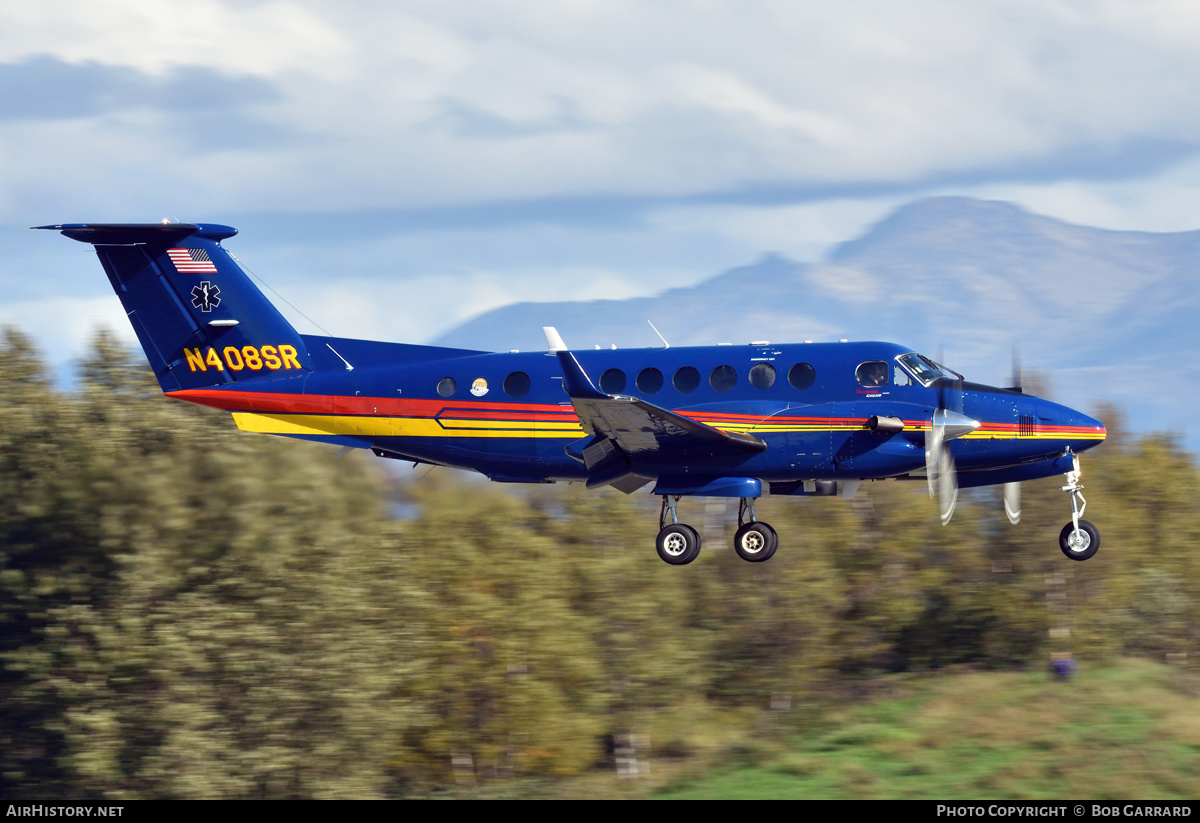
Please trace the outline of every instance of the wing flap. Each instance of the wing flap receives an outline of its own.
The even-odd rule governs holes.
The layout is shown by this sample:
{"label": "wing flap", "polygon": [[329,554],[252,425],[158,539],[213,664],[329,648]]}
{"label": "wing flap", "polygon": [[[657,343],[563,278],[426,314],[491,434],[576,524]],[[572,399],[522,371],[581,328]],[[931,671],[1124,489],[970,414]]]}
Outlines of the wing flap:
{"label": "wing flap", "polygon": [[623,490],[636,478],[641,479],[636,488],[658,475],[660,466],[674,467],[693,459],[710,459],[722,456],[746,458],[766,450],[767,443],[751,434],[724,431],[635,397],[607,394],[597,389],[571,352],[561,350],[557,355],[564,372],[564,387],[574,406],[582,426],[593,437],[581,452],[589,472],[588,486],[613,485]]}

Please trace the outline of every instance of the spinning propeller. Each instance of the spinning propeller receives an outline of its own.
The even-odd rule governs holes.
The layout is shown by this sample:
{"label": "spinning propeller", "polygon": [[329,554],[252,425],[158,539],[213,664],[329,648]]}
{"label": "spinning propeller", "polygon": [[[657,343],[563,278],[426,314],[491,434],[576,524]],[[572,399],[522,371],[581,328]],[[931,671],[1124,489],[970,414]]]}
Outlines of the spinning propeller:
{"label": "spinning propeller", "polygon": [[[1019,523],[1021,517],[1020,484],[1016,482],[1010,482],[1003,485],[1003,499],[1005,512],[1011,524],[1015,525]],[[1023,384],[1019,350],[1015,344],[1012,351],[1012,369],[1010,390],[1023,393]]]}
{"label": "spinning propeller", "polygon": [[926,439],[926,472],[930,497],[938,500],[942,525],[950,523],[957,500],[958,489],[957,474],[953,456],[948,446],[948,441],[975,431],[980,427],[980,422],[947,407],[946,384],[951,386],[951,397],[955,406],[962,408],[962,381],[942,378],[939,384],[939,408],[934,412]]}

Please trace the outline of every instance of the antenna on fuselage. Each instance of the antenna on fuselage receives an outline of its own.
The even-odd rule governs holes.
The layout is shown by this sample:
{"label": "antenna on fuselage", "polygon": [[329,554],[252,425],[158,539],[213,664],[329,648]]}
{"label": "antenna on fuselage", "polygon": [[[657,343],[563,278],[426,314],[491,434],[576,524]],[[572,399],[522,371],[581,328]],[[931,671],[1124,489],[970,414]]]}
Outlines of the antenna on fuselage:
{"label": "antenna on fuselage", "polygon": [[335,349],[328,343],[326,343],[327,346],[345,365],[346,370],[353,370],[354,368],[349,361],[345,358]]}
{"label": "antenna on fuselage", "polygon": [[664,344],[664,348],[670,349],[670,345],[659,331],[649,319],[648,323],[654,331],[656,335],[660,338]]}

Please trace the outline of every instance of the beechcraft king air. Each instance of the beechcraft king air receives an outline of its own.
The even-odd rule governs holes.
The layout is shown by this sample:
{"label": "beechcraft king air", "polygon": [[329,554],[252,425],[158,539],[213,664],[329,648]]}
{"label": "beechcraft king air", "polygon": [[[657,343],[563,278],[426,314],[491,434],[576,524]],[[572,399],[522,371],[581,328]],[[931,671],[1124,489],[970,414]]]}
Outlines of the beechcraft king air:
{"label": "beechcraft king air", "polygon": [[584,481],[589,488],[612,486],[628,494],[649,484],[662,501],[656,552],[667,564],[686,565],[697,557],[702,542],[696,530],[678,520],[677,505],[684,496],[736,497],[741,501],[734,550],[749,562],[769,560],[779,544],[775,530],[755,517],[754,502],[763,495],[854,495],[862,481],[896,478],[924,481],[948,523],[960,488],[1003,484],[1005,508],[1014,524],[1019,518],[1019,482],[1064,473],[1074,512],[1060,535],[1060,548],[1070,559],[1088,560],[1099,547],[1099,532],[1082,516],[1079,453],[1100,443],[1107,433],[1101,422],[1069,408],[1010,389],[982,386],[903,346],[881,342],[599,350],[570,350],[554,328],[545,329],[548,352],[495,353],[299,334],[274,308],[220,243],[237,232],[223,224],[70,224],[39,227],[93,245],[166,396],[230,411],[240,429],[371,450],[377,456],[477,471],[498,482]]}

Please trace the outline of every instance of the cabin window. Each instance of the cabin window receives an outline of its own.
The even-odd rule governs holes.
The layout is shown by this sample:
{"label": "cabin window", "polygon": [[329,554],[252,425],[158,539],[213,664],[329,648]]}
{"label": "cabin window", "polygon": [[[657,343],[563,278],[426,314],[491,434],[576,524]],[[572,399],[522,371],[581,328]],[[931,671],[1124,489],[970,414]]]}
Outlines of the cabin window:
{"label": "cabin window", "polygon": [[883,361],[865,361],[858,366],[855,372],[856,378],[860,385],[870,388],[886,386],[889,368],[887,363]]}
{"label": "cabin window", "polygon": [[682,393],[689,393],[697,389],[700,383],[700,374],[698,370],[690,366],[685,366],[678,369],[675,373],[673,380],[673,384],[676,389]]}
{"label": "cabin window", "polygon": [[627,384],[627,378],[625,374],[622,370],[614,368],[610,368],[603,373],[600,379],[600,389],[604,392],[610,394],[617,394],[623,391]]}
{"label": "cabin window", "polygon": [[531,382],[529,377],[526,373],[519,371],[508,374],[503,383],[503,390],[509,397],[514,399],[522,397],[527,394],[531,386]]}
{"label": "cabin window", "polygon": [[801,362],[796,364],[789,370],[788,377],[788,381],[791,387],[798,390],[804,390],[810,388],[815,381],[815,368],[810,364]]}
{"label": "cabin window", "polygon": [[636,382],[636,386],[642,393],[649,394],[653,394],[659,391],[662,387],[664,383],[664,377],[661,371],[653,367],[649,367],[642,370],[638,375]]}
{"label": "cabin window", "polygon": [[749,379],[752,386],[759,389],[768,389],[773,385],[776,379],[776,370],[771,364],[763,362],[757,364],[750,369],[749,375]]}
{"label": "cabin window", "polygon": [[456,381],[451,377],[448,376],[441,379],[437,385],[437,392],[442,397],[450,397],[456,392]]}
{"label": "cabin window", "polygon": [[737,379],[737,372],[732,366],[726,365],[719,365],[713,369],[710,375],[709,382],[713,389],[720,392],[730,391],[736,385]]}

